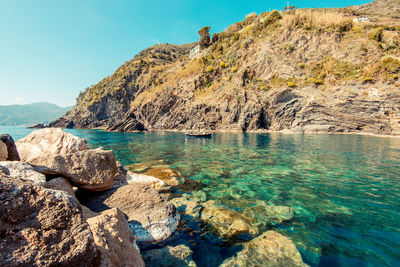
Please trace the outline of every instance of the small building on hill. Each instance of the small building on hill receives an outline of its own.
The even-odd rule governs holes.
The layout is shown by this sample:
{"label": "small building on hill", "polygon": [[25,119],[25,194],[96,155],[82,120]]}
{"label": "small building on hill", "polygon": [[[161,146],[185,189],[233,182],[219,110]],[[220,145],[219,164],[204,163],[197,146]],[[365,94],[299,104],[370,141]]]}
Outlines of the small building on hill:
{"label": "small building on hill", "polygon": [[354,24],[355,23],[370,22],[370,19],[367,17],[357,17],[353,19]]}
{"label": "small building on hill", "polygon": [[289,11],[293,11],[297,9],[295,6],[287,6],[285,7],[284,8],[284,12]]}
{"label": "small building on hill", "polygon": [[190,59],[194,58],[195,57],[200,54],[200,47],[198,44],[197,46],[193,48],[190,52]]}

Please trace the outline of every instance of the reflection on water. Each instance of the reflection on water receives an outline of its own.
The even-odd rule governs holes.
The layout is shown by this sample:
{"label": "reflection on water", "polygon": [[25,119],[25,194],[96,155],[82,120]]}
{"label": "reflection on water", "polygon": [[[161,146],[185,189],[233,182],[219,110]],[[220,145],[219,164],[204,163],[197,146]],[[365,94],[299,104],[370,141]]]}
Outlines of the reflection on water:
{"label": "reflection on water", "polygon": [[[272,228],[291,238],[301,252],[304,260],[312,266],[400,266],[400,139],[353,135],[304,134],[261,134],[217,133],[210,139],[186,138],[182,133],[110,133],[97,130],[67,130],[86,139],[92,147],[102,146],[106,149],[112,149],[124,165],[162,159],[173,168],[178,168],[183,175],[201,181],[205,184],[203,191],[208,199],[213,199],[233,209],[254,218],[261,231]],[[266,224],[263,214],[257,211],[265,205],[279,205],[293,207],[296,215],[292,221],[271,226]]]}

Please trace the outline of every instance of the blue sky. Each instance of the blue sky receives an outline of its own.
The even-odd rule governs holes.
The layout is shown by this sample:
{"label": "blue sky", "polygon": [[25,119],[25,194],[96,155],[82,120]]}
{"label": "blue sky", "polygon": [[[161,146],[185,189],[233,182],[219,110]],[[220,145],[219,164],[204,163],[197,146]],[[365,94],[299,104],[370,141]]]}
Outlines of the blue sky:
{"label": "blue sky", "polygon": [[[252,12],[260,13],[269,9],[281,9],[286,5],[286,1],[258,0],[149,0],[145,1],[129,0],[0,0],[0,105],[21,104],[46,101],[63,106],[73,105],[80,91],[113,73],[115,69],[143,49],[157,43],[175,43],[180,44],[198,41],[197,31],[203,26],[212,26],[211,32],[220,32],[231,24],[244,19],[245,15]],[[370,2],[363,0],[338,0],[334,1],[298,0],[289,3],[300,8],[311,7],[342,7]]]}

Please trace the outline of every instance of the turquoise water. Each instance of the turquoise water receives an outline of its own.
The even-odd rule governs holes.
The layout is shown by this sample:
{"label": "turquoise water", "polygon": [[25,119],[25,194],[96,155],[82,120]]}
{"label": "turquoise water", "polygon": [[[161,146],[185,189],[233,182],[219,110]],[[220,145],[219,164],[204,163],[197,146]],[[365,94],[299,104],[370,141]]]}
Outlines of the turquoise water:
{"label": "turquoise water", "polygon": [[[305,262],[313,266],[400,266],[400,139],[353,135],[303,134],[261,134],[217,133],[210,139],[190,139],[179,133],[110,133],[97,130],[67,130],[72,133],[86,139],[92,147],[102,146],[106,149],[112,149],[124,165],[162,159],[173,168],[179,168],[182,175],[204,182],[203,192],[208,199],[214,199],[226,206],[254,218],[260,230],[274,229],[291,238],[301,252]],[[212,266],[234,252],[230,248],[209,236],[197,247],[193,246],[195,260],[201,265]],[[262,213],[257,211],[265,205],[280,205],[294,207],[295,217],[291,221],[270,226],[266,224]],[[28,134],[30,130],[0,127],[0,132],[8,132],[18,139]],[[218,259],[204,261],[204,254]]]}

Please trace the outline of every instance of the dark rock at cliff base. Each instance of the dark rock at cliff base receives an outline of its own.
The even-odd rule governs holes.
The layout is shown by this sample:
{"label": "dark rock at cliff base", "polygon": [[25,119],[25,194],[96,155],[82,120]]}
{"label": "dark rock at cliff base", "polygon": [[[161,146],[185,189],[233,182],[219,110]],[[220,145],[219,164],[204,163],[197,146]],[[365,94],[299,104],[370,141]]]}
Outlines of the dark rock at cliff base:
{"label": "dark rock at cliff base", "polygon": [[129,119],[124,119],[119,121],[114,124],[110,125],[106,130],[110,131],[121,132],[129,132],[140,131],[144,131],[146,130],[143,124],[134,118],[134,115],[133,117],[129,117]]}
{"label": "dark rock at cliff base", "polygon": [[7,146],[8,156],[6,160],[11,161],[20,161],[20,157],[17,150],[15,143],[12,137],[8,134],[3,134],[1,135],[0,136],[0,140]]}
{"label": "dark rock at cliff base", "polygon": [[80,205],[74,198],[63,192],[44,188],[36,185],[29,181],[9,176],[2,176],[0,180],[0,266],[99,266],[99,254],[94,242],[93,236],[88,225],[82,215]]}
{"label": "dark rock at cliff base", "polygon": [[34,125],[30,127],[26,127],[29,129],[41,129],[49,127],[50,126],[40,123],[35,125]]}

